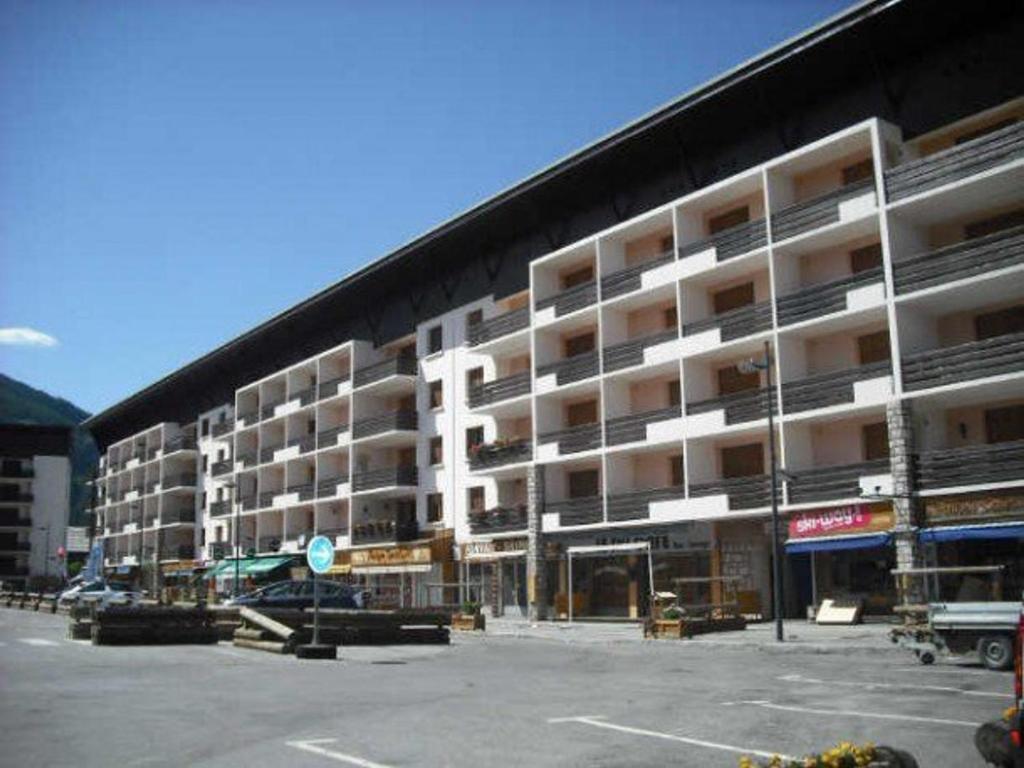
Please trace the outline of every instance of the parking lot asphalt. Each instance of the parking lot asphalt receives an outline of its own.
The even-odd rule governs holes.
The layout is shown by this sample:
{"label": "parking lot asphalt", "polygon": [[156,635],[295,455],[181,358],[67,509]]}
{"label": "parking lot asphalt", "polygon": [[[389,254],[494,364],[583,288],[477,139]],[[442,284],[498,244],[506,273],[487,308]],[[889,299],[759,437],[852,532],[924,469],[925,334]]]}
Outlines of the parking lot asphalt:
{"label": "parking lot asphalt", "polygon": [[797,756],[846,740],[892,745],[912,752],[923,768],[983,766],[972,744],[975,725],[997,717],[1011,702],[1012,676],[967,664],[944,662],[925,668],[903,653],[772,653],[760,648],[658,641],[590,643],[507,636],[458,635],[450,646],[342,648],[339,662],[305,661],[228,646],[100,647],[66,639],[65,617],[0,609],[0,722],[4,731],[0,766],[287,766],[291,768],[435,766],[736,766],[741,754],[778,753]]}

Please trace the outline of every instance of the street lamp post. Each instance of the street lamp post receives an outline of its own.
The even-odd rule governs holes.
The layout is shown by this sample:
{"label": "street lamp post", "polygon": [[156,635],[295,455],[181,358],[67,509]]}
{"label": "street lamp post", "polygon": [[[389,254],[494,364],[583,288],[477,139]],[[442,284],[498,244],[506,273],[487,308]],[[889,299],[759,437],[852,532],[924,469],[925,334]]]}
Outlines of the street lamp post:
{"label": "street lamp post", "polygon": [[764,345],[764,358],[760,361],[751,360],[743,362],[738,366],[741,373],[752,373],[762,370],[766,371],[766,382],[768,401],[768,423],[769,439],[772,540],[772,572],[773,578],[772,591],[776,641],[784,642],[782,610],[783,596],[781,557],[779,542],[779,517],[777,491],[778,485],[778,473],[776,457],[774,419],[774,395],[772,373],[772,359],[769,341],[765,340]]}
{"label": "street lamp post", "polygon": [[234,568],[234,576],[232,586],[232,597],[237,598],[240,594],[239,586],[240,572],[240,507],[237,496],[237,486],[235,482],[227,482],[223,487],[227,488],[231,497],[231,501],[234,511],[233,534]]}

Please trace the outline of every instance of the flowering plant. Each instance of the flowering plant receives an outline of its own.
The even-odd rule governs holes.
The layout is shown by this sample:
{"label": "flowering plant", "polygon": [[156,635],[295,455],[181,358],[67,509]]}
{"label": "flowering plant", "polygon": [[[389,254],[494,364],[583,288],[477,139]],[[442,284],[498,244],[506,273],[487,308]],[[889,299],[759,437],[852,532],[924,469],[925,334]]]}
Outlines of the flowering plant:
{"label": "flowering plant", "polygon": [[775,755],[766,761],[757,761],[748,756],[743,756],[739,762],[740,768],[859,768],[870,765],[877,757],[875,745],[868,743],[860,747],[851,742],[842,742],[820,754],[807,756],[798,760],[794,760]]}

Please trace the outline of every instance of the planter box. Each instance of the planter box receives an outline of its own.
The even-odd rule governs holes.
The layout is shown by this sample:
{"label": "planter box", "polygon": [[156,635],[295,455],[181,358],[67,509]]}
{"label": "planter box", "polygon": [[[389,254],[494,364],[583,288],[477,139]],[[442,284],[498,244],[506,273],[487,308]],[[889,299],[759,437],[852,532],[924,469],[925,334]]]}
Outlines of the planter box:
{"label": "planter box", "polygon": [[661,638],[672,639],[681,639],[689,636],[689,631],[683,619],[655,619],[646,625],[646,632],[647,636],[657,639]]}
{"label": "planter box", "polygon": [[451,629],[458,631],[473,631],[477,630],[484,631],[486,618],[484,614],[464,614],[458,613],[452,615]]}

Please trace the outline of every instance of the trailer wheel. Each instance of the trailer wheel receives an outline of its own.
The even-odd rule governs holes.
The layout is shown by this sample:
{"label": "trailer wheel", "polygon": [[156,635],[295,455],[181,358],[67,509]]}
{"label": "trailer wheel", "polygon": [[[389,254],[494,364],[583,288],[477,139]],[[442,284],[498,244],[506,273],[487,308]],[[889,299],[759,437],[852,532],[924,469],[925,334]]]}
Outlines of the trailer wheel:
{"label": "trailer wheel", "polygon": [[930,651],[924,651],[920,652],[918,657],[920,662],[924,665],[932,665],[935,661],[935,655]]}
{"label": "trailer wheel", "polygon": [[996,670],[1006,670],[1011,667],[1013,660],[1013,649],[1011,641],[1007,636],[996,635],[982,637],[978,644],[978,652],[984,665],[989,669]]}

